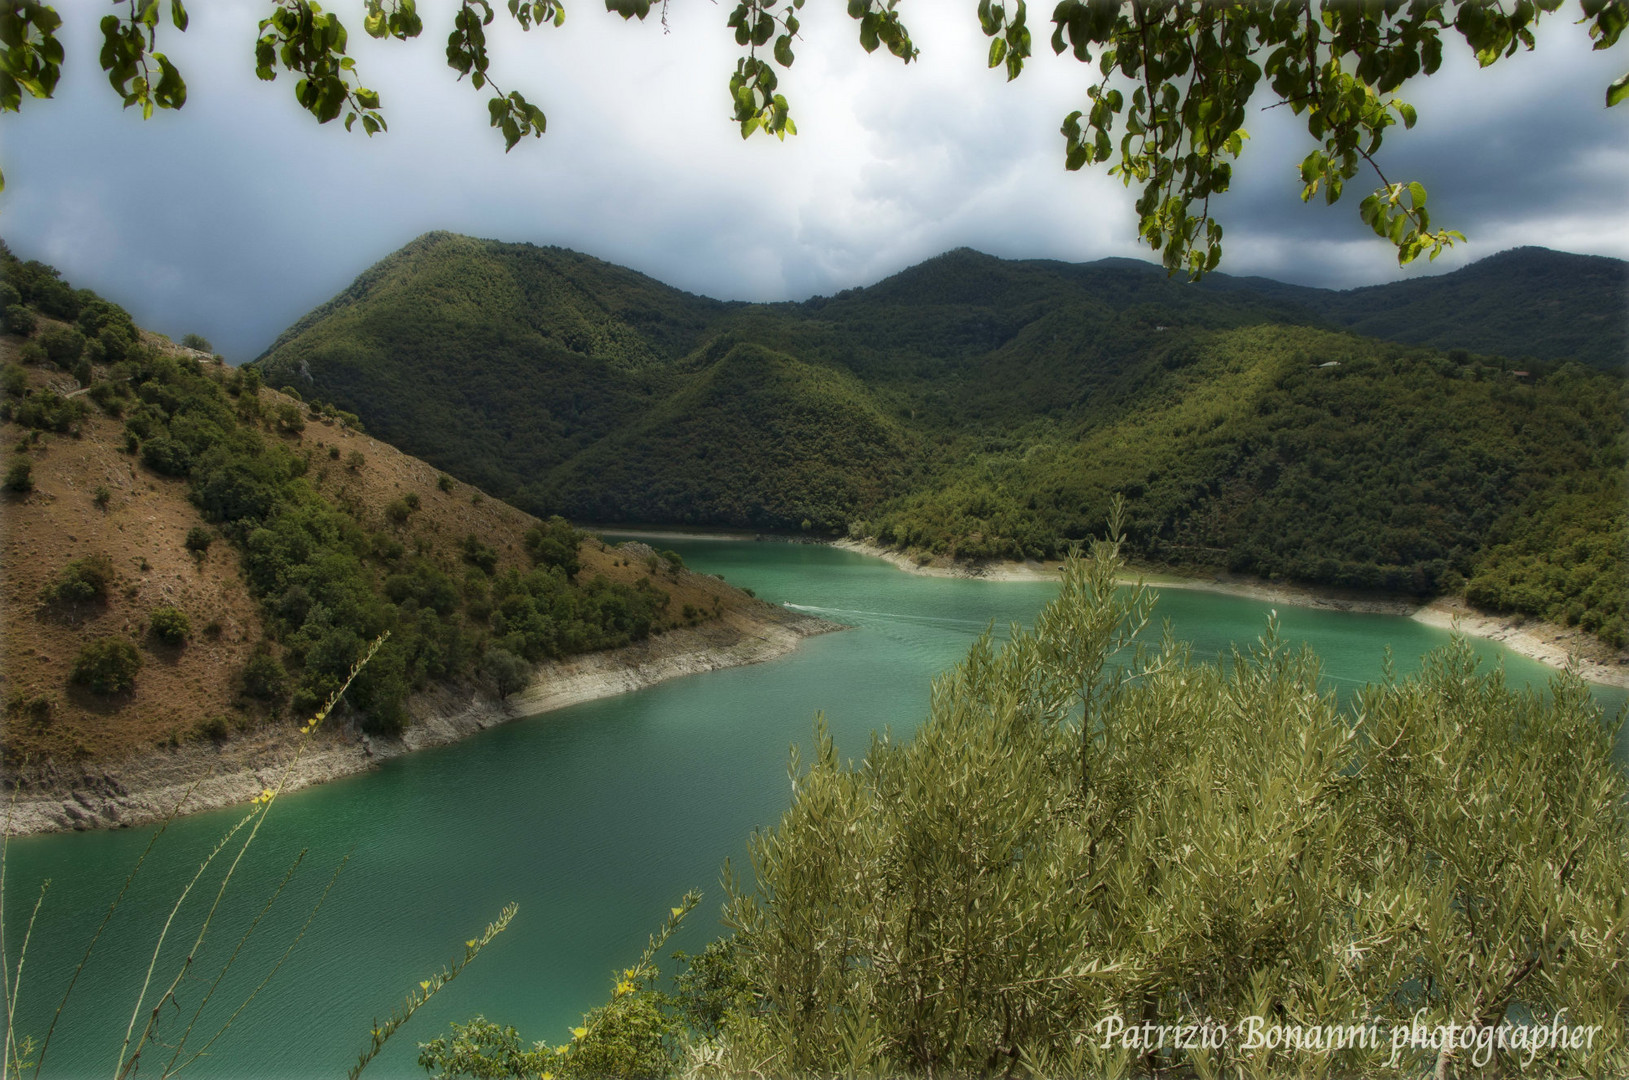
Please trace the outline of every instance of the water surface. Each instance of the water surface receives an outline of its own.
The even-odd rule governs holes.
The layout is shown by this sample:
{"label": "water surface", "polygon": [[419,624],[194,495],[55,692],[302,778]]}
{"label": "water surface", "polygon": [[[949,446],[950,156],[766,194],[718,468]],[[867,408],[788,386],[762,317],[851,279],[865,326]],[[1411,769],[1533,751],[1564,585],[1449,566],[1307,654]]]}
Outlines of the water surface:
{"label": "water surface", "polygon": [[[229,974],[189,1042],[203,1043],[278,959],[343,858],[350,860],[288,962],[190,1074],[229,1077],[278,1077],[341,1072],[365,1045],[369,1028],[512,900],[520,907],[511,928],[406,1026],[366,1076],[418,1076],[417,1043],[444,1032],[448,1020],[480,1015],[517,1027],[525,1039],[561,1041],[584,1009],[607,998],[612,968],[634,960],[670,906],[690,887],[707,893],[677,946],[696,949],[718,929],[720,867],[729,858],[741,869],[750,831],[774,822],[788,803],[787,756],[792,743],[808,744],[814,714],[823,710],[842,754],[860,756],[874,728],[908,732],[925,712],[930,678],[956,661],[983,628],[1028,622],[1054,591],[1052,584],[916,577],[875,559],[822,546],[701,540],[656,540],[682,553],[691,566],[854,628],[811,639],[778,661],[702,675],[508,724],[460,743],[395,759],[373,772],[283,797],[224,898],[213,932],[179,995],[183,1009],[165,1010],[163,1033],[172,1040],[186,1024],[221,961],[302,848],[306,859]],[[178,892],[238,810],[187,817],[171,826],[91,957],[50,1048],[45,1076],[111,1076],[157,932]],[[12,843],[7,874],[7,947],[12,956],[38,881],[53,878],[25,969],[19,1031],[41,1035],[91,932],[151,834],[142,830],[26,838]],[[1388,643],[1403,674],[1450,635],[1407,619],[1277,606],[1282,636],[1317,649],[1331,687],[1343,695],[1378,676]],[[1273,604],[1207,593],[1167,589],[1155,611],[1205,659],[1258,638]],[[1477,653],[1518,681],[1544,686],[1550,670],[1486,642],[1473,642]],[[158,1075],[170,1053],[147,1052],[140,1075]],[[1617,710],[1629,693],[1597,687],[1602,703]]]}

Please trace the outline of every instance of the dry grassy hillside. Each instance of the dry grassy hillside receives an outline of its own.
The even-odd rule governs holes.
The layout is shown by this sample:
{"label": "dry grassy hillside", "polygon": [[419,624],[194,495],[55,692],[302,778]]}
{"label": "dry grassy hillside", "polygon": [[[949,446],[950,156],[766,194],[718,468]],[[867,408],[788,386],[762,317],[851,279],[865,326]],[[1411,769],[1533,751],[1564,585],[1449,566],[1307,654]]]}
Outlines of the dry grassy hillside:
{"label": "dry grassy hillside", "polygon": [[[62,432],[27,427],[10,417],[0,427],[4,470],[26,459],[32,490],[0,492],[0,620],[0,690],[4,703],[4,753],[7,769],[48,784],[167,747],[210,741],[220,743],[294,723],[291,714],[242,695],[240,674],[251,653],[267,635],[261,610],[246,583],[237,548],[208,523],[189,497],[189,480],[158,475],[127,450],[124,421],[93,405]],[[531,568],[522,537],[538,520],[433,470],[423,462],[302,406],[303,432],[278,432],[266,422],[262,430],[306,459],[312,484],[370,533],[383,532],[452,574],[464,572],[461,544],[472,533],[497,555],[496,571]],[[641,551],[636,555],[587,539],[579,546],[579,582],[599,576],[631,586],[642,578],[669,595],[654,632],[704,622],[760,604],[717,579],[689,572]],[[142,662],[131,690],[101,695],[71,680],[75,660],[85,644],[107,636],[134,642]],[[69,564],[99,558],[112,568],[105,599],[68,602],[46,598]],[[51,364],[20,364],[30,391],[85,398],[75,378]],[[166,644],[149,628],[155,609],[179,608],[190,620],[191,636],[181,645]],[[215,359],[149,336],[146,342],[224,379],[229,371]],[[0,364],[18,364],[21,341],[0,336]],[[262,388],[262,412],[269,417],[290,398]],[[215,538],[204,551],[188,550],[188,531],[203,529]],[[106,381],[111,369],[96,367],[93,378]],[[44,319],[35,336],[56,324]]]}

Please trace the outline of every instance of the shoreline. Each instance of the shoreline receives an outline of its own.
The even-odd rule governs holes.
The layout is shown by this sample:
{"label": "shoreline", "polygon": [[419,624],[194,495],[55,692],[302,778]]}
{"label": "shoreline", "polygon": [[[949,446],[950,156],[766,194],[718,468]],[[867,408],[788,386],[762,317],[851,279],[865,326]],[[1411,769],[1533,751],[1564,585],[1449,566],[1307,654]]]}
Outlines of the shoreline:
{"label": "shoreline", "polygon": [[[1517,654],[1562,671],[1576,660],[1576,671],[1585,681],[1620,688],[1629,688],[1629,651],[1612,652],[1611,648],[1577,630],[1518,615],[1491,614],[1473,610],[1460,598],[1440,597],[1424,603],[1393,597],[1367,595],[1351,591],[1256,581],[1187,578],[1162,573],[1125,575],[1123,580],[1130,585],[1140,577],[1151,588],[1202,591],[1278,604],[1355,613],[1384,614],[1410,618],[1422,624],[1496,642]],[[974,566],[934,560],[926,563],[868,541],[842,539],[831,543],[840,549],[883,559],[903,571],[921,576],[999,581],[1055,581],[1061,564],[1049,561],[1003,562]]]}
{"label": "shoreline", "polygon": [[502,701],[467,687],[439,687],[410,698],[411,722],[400,738],[371,737],[350,725],[318,732],[300,754],[300,737],[294,723],[247,733],[218,746],[206,743],[153,751],[114,765],[93,766],[77,775],[54,778],[47,790],[18,792],[0,818],[6,836],[142,826],[178,816],[249,803],[288,772],[284,793],[368,771],[384,761],[421,749],[450,744],[500,724],[643,688],[680,677],[771,660],[792,651],[805,638],[846,628],[841,625],[762,602],[746,610],[730,610],[713,623],[675,630],[624,647],[538,664],[531,684]]}

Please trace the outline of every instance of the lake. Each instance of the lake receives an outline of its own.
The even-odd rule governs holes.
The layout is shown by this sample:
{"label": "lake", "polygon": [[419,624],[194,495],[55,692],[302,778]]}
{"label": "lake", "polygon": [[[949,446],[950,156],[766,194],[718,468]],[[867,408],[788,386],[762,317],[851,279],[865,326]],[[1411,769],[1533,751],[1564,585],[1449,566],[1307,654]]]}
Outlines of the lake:
{"label": "lake", "polygon": [[[917,577],[871,558],[822,546],[690,539],[653,542],[679,551],[692,567],[854,628],[810,639],[776,662],[704,674],[512,723],[458,744],[391,760],[374,772],[282,797],[224,896],[214,927],[161,1030],[171,1040],[185,1027],[218,969],[303,848],[304,862],[248,941],[188,1040],[196,1048],[216,1031],[286,951],[342,859],[348,862],[286,963],[189,1074],[233,1078],[339,1074],[366,1044],[369,1029],[513,900],[520,908],[510,928],[399,1033],[366,1076],[418,1076],[417,1044],[476,1014],[517,1027],[525,1040],[562,1041],[584,1010],[608,998],[613,968],[627,965],[687,888],[704,889],[705,899],[673,946],[697,950],[718,928],[720,866],[730,858],[741,871],[750,831],[774,822],[788,803],[788,747],[808,743],[815,713],[823,710],[841,754],[859,757],[873,729],[911,730],[926,710],[930,678],[959,659],[983,628],[1029,621],[1054,590],[1050,584]],[[45,1076],[111,1076],[157,933],[178,892],[239,810],[180,819],[163,836],[86,966],[45,1061]],[[41,1036],[88,939],[150,836],[151,829],[24,838],[11,843],[6,877],[8,954],[13,957],[41,878],[53,880],[28,952],[17,1031]],[[1406,619],[1279,606],[1281,634],[1316,648],[1330,687],[1343,697],[1379,675],[1388,643],[1403,674],[1449,635]],[[1271,604],[1208,593],[1166,590],[1156,611],[1204,659],[1260,636]],[[167,984],[215,890],[200,886],[184,909],[159,969]],[[1543,686],[1549,670],[1484,641],[1473,645],[1488,664],[1503,662],[1510,680]],[[171,1051],[149,1049],[139,1075],[159,1076]],[[1616,711],[1629,692],[1597,686],[1597,698]]]}

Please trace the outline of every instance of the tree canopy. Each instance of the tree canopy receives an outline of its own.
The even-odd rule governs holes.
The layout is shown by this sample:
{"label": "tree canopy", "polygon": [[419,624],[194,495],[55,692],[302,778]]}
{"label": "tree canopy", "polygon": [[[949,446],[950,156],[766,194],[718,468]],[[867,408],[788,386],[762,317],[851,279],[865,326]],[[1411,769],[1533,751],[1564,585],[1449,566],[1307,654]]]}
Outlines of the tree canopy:
{"label": "tree canopy", "polygon": [[[1300,163],[1301,198],[1335,201],[1366,166],[1379,184],[1360,203],[1361,220],[1396,248],[1400,262],[1436,255],[1463,235],[1432,226],[1423,184],[1386,175],[1378,157],[1388,127],[1413,127],[1418,113],[1395,94],[1412,79],[1435,73],[1456,36],[1484,68],[1535,44],[1535,29],[1563,0],[1464,0],[1333,4],[1300,0],[1218,3],[1207,0],[1059,0],[1052,14],[1051,49],[1094,67],[1083,107],[1062,120],[1067,169],[1103,164],[1127,185],[1140,187],[1138,233],[1169,269],[1201,274],[1221,262],[1223,227],[1211,216],[1210,197],[1226,191],[1247,139],[1245,109],[1263,83],[1276,102],[1303,117],[1318,146]],[[297,102],[323,124],[337,119],[372,136],[387,129],[382,97],[361,82],[342,20],[312,0],[272,0],[255,44],[255,71],[263,81],[290,72]],[[794,64],[803,0],[738,0],[727,20],[741,51],[728,91],[743,138],[762,130],[782,139],[797,129],[778,74]],[[159,48],[162,33],[186,31],[188,17],[183,0],[169,0],[167,21],[158,0],[119,0],[101,22],[100,64],[126,108],[181,109],[188,97],[184,76]],[[24,97],[51,98],[65,61],[56,10],[38,0],[0,0],[0,110],[19,111]],[[445,48],[448,66],[489,97],[489,120],[510,150],[526,136],[542,136],[547,116],[518,90],[503,90],[492,71],[486,33],[497,15],[490,0],[459,0]],[[1025,0],[980,0],[976,15],[990,42],[989,65],[1016,79],[1031,56],[1033,42]],[[867,53],[883,47],[907,64],[918,55],[896,0],[847,0]],[[424,32],[415,0],[363,0],[361,25],[371,37],[407,40]],[[1614,47],[1629,21],[1629,0],[1578,0],[1596,50]],[[560,0],[507,0],[508,16],[523,30],[563,24],[566,12]],[[666,18],[668,0],[605,0],[606,9],[628,19]],[[1629,96],[1628,73],[1605,89],[1608,107]]]}

